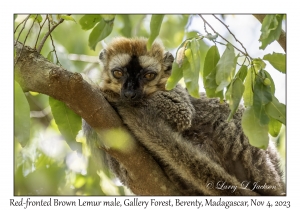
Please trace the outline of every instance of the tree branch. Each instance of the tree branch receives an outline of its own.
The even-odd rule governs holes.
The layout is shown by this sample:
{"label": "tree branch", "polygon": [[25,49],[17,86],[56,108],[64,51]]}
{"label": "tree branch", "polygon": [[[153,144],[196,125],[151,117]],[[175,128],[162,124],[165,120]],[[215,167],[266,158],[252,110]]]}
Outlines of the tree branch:
{"label": "tree branch", "polygon": [[[58,23],[56,24],[50,29],[49,30],[45,35],[39,45],[37,49],[37,52],[40,53],[42,49],[42,48],[44,45],[47,39],[51,34],[54,29],[64,21],[64,19],[60,19]],[[50,22],[49,18],[48,21]],[[48,19],[48,14],[47,17]]]}
{"label": "tree branch", "polygon": [[[281,33],[281,34],[278,40],[277,41],[286,53],[286,33],[283,29]],[[264,14],[253,14],[254,17],[260,21],[260,23],[262,23],[264,18],[265,18],[266,15]]]}
{"label": "tree branch", "polygon": [[[216,35],[217,33],[219,37],[220,37],[228,43],[230,43],[234,48],[240,52],[245,56],[251,58],[249,59],[253,59],[251,57],[247,52],[247,51],[244,52],[238,48],[225,38],[217,32],[216,32],[212,26],[204,19],[202,15],[199,14],[200,18],[202,19],[204,23],[208,25],[213,31]],[[225,25],[222,21],[220,21],[224,24],[222,25]],[[235,40],[237,40],[235,37],[234,35]],[[230,32],[232,35],[231,31]],[[241,44],[240,41],[239,43]],[[228,30],[228,27],[227,28]]]}
{"label": "tree branch", "polygon": [[[42,93],[64,102],[69,107],[79,115],[90,125],[95,129],[100,137],[107,130],[115,128],[121,129],[128,133],[132,136],[124,126],[121,120],[117,114],[97,89],[89,84],[82,78],[81,74],[76,73],[72,73],[48,61],[32,48],[24,46],[19,42],[15,46],[18,55],[22,51],[18,62],[15,66],[15,78],[20,84],[24,91],[32,91]],[[129,173],[131,180],[128,184],[133,193],[140,195],[178,195],[178,192],[155,161],[143,147],[132,137],[129,143],[133,145],[129,150],[125,151],[121,149],[111,148],[106,148],[106,152],[120,162]]]}
{"label": "tree branch", "polygon": [[242,42],[239,41],[236,37],[231,31],[229,28],[229,26],[227,25],[220,19],[215,15],[213,15],[221,24],[225,26],[229,33],[232,35],[236,42],[237,42],[241,45],[245,52],[245,54],[243,54],[247,57],[248,56],[252,59],[247,51],[247,50],[244,46]]}

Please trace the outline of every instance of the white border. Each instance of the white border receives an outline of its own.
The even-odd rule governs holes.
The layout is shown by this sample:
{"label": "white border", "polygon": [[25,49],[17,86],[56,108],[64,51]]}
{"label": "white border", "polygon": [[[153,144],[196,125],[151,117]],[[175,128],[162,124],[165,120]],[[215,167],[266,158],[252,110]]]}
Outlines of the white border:
{"label": "white border", "polygon": [[[293,1],[263,0],[242,1],[238,0],[230,1],[223,0],[203,1],[198,0],[190,1],[168,1],[157,0],[145,1],[140,0],[120,1],[64,1],[60,0],[44,1],[38,1],[34,0],[28,1],[15,0],[1,3],[1,16],[0,21],[1,31],[0,35],[1,57],[1,76],[0,91],[3,98],[0,110],[1,122],[1,156],[0,160],[1,172],[1,184],[0,205],[2,209],[14,209],[9,204],[9,199],[19,199],[22,197],[13,197],[13,92],[13,19],[13,14],[16,13],[165,13],[240,13],[287,13],[287,68],[287,142],[287,197],[270,197],[258,198],[259,200],[270,201],[274,202],[280,200],[287,201],[291,201],[292,209],[297,209],[300,205],[298,189],[300,189],[300,183],[297,179],[300,173],[299,166],[299,137],[299,117],[299,94],[298,87],[300,75],[298,77],[299,67],[299,55],[297,47],[299,46],[299,20],[298,5]],[[221,199],[228,200],[248,200],[252,198],[244,197],[227,197]],[[103,199],[106,197],[80,197],[84,200],[96,200]],[[77,197],[56,197],[60,199],[71,200],[78,199]],[[45,199],[49,197],[33,197],[32,200]],[[210,197],[198,197],[198,199],[203,200]],[[117,197],[121,202],[125,197]],[[151,197],[142,197],[145,201]],[[166,199],[161,197],[155,197],[155,199]],[[78,209],[81,207],[73,207],[69,209]],[[189,200],[196,199],[193,197],[188,197]],[[149,207],[146,209],[153,209],[158,207]],[[39,207],[27,209],[41,209]],[[90,207],[95,208],[100,209],[100,207]]]}

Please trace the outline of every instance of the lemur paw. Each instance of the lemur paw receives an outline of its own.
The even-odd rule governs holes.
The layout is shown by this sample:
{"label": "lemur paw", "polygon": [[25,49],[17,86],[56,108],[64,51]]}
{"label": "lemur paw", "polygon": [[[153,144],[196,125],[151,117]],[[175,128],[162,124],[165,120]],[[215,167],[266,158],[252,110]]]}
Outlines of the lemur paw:
{"label": "lemur paw", "polygon": [[173,91],[159,91],[161,92],[157,92],[153,97],[153,100],[157,110],[158,114],[168,122],[178,131],[183,131],[189,128],[191,125],[194,112],[194,107],[193,107],[188,99],[177,92]]}
{"label": "lemur paw", "polygon": [[187,106],[182,107],[180,103],[178,112],[174,118],[173,117],[175,124],[176,122],[177,130],[179,131],[183,131],[187,129],[191,126],[193,114],[192,110]]}

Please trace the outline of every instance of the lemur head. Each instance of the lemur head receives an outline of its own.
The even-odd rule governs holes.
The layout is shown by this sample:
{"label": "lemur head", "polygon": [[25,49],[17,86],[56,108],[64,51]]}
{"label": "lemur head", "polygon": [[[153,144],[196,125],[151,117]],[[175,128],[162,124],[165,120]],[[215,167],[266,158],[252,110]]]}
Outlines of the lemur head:
{"label": "lemur head", "polygon": [[130,39],[126,38],[116,38],[108,45],[106,49],[102,50],[99,56],[100,60],[103,64],[103,71],[101,77],[100,89],[104,92],[110,102],[121,101],[134,102],[146,97],[159,90],[165,90],[165,85],[167,80],[171,73],[172,65],[174,58],[171,53],[168,52],[164,53],[164,49],[162,45],[154,43],[149,51],[147,51],[147,40],[143,38],[134,38]]}

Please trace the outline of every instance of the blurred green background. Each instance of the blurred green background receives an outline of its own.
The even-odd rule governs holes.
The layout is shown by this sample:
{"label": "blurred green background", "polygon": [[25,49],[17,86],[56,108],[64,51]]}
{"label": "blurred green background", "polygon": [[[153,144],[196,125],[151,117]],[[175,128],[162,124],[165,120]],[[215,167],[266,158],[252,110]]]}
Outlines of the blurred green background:
{"label": "blurred green background", "polygon": [[[49,105],[48,96],[41,94],[30,92],[25,94],[30,106],[30,139],[26,146],[22,147],[18,141],[14,139],[14,162],[15,166],[14,195],[131,195],[132,193],[125,187],[105,168],[97,171],[95,166],[90,156],[90,152],[86,146],[84,137],[80,131],[76,140],[83,145],[82,154],[72,151],[60,133],[54,120]],[[149,37],[151,15],[124,15],[115,15],[113,30],[111,34],[96,46],[95,51],[90,49],[88,42],[91,30],[83,31],[78,21],[84,15],[72,15],[75,21],[65,21],[54,30],[52,34],[53,43],[60,63],[66,70],[85,74],[96,83],[99,82],[99,74],[101,68],[98,62],[98,53],[116,36],[135,37]],[[198,16],[190,15],[165,15],[158,39],[174,56],[178,47],[186,38],[193,37],[196,33],[205,34],[203,23]],[[219,15],[222,19],[242,42],[250,54],[256,57],[262,56],[258,46],[258,39],[260,35],[260,24],[252,15]],[[22,32],[20,26],[15,33],[15,38],[22,42],[26,39],[26,45],[34,47],[41,26],[35,23],[32,27],[33,18],[30,18]],[[277,88],[275,95],[279,100],[285,103],[285,75],[280,75],[275,71],[270,70]],[[277,145],[282,159],[282,168],[285,169],[285,128],[284,125],[278,138],[273,138]],[[50,53],[53,49],[52,40],[48,38],[41,52],[42,55],[55,63],[56,59],[55,53]],[[213,42],[202,41],[201,48],[201,60],[204,61],[206,52]],[[219,24],[215,29],[229,40],[233,41],[228,32]],[[264,52],[282,52],[282,49],[275,43]],[[15,29],[28,15],[15,15]],[[48,26],[41,31],[40,38],[48,31]],[[200,80],[200,92],[204,90]],[[214,24],[215,19],[207,19]],[[30,34],[26,37],[31,26]],[[41,15],[43,19],[46,15]],[[222,50],[222,46],[218,46]]]}

